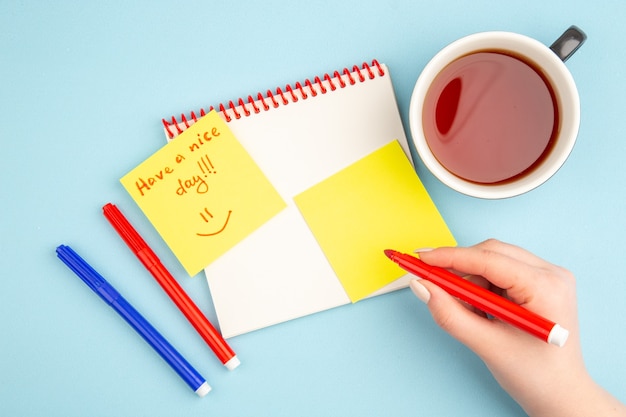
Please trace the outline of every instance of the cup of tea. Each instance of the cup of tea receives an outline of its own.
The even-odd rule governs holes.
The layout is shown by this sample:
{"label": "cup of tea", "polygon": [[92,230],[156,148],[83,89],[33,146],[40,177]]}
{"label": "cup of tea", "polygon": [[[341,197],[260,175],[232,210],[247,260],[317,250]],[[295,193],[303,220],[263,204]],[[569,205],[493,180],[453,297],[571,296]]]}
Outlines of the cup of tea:
{"label": "cup of tea", "polygon": [[455,190],[470,196],[489,199],[509,198],[527,192],[546,182],[565,162],[576,142],[580,120],[580,104],[578,92],[571,74],[564,63],[586,39],[585,33],[573,25],[549,47],[534,39],[520,34],[496,31],[473,34],[451,43],[434,56],[420,74],[411,97],[409,113],[410,129],[416,150],[426,167],[442,182]]}

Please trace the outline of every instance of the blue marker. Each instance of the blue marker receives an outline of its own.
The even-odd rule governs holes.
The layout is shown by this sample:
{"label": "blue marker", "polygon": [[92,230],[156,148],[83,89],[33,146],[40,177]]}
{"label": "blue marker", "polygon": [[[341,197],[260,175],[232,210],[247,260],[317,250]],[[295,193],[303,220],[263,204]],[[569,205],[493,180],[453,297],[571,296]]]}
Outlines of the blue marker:
{"label": "blue marker", "polygon": [[58,257],[95,292],[121,316],[134,328],[179,375],[200,397],[204,396],[212,389],[207,382],[157,330],[131,305],[97,272],[75,252],[69,246],[61,245],[56,250]]}

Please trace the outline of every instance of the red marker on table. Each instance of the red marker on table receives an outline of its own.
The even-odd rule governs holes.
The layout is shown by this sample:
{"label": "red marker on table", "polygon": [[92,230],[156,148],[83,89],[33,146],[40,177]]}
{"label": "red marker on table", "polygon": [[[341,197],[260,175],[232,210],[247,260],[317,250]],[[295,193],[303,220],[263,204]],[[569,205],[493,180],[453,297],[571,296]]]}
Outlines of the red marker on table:
{"label": "red marker on table", "polygon": [[551,344],[562,347],[568,338],[569,332],[561,326],[542,317],[516,304],[509,300],[458,276],[443,268],[429,265],[413,256],[392,250],[384,250],[385,255],[395,262],[402,268],[415,275],[434,283],[453,296],[466,302],[482,311],[519,328]]}
{"label": "red marker on table", "polygon": [[149,271],[168,295],[213,351],[221,362],[231,371],[241,364],[236,355],[221,335],[210,322],[164,266],[156,255],[115,205],[108,203],[103,208],[104,215],[132,251]]}

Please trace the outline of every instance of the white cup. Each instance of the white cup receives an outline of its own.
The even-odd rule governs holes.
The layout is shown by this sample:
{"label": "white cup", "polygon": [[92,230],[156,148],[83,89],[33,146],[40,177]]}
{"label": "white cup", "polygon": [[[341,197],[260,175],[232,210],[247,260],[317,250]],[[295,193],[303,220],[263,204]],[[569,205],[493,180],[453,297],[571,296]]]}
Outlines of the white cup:
{"label": "white cup", "polygon": [[[410,130],[417,152],[427,168],[443,183],[455,190],[470,196],[488,199],[499,199],[520,195],[537,187],[549,179],[565,162],[573,148],[577,137],[580,120],[580,104],[578,92],[572,76],[564,63],[578,48],[586,38],[585,34],[573,25],[556,41],[549,47],[538,41],[523,35],[507,32],[483,32],[467,36],[448,45],[433,57],[423,70],[416,83],[411,98],[409,113]],[[459,58],[475,52],[491,50],[508,51],[539,68],[549,83],[554,93],[559,115],[559,127],[551,149],[547,155],[541,158],[530,172],[508,181],[490,184],[479,183],[466,180],[447,170],[434,155],[429,146],[424,133],[422,118],[423,104],[429,88],[437,76],[446,66]]]}

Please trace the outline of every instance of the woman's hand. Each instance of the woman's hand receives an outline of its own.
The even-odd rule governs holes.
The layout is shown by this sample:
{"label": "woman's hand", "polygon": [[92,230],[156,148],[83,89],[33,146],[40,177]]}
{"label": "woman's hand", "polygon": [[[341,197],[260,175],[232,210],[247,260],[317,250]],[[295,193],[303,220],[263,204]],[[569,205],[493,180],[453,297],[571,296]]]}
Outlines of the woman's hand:
{"label": "woman's hand", "polygon": [[626,416],[626,408],[593,381],[586,370],[581,352],[574,276],[565,269],[554,265],[518,247],[495,240],[489,240],[471,247],[446,247],[419,252],[420,258],[428,264],[450,269],[476,283],[499,293],[525,308],[559,324],[570,332],[567,343],[561,348],[546,343],[518,329],[496,319],[489,319],[482,313],[454,298],[434,284],[426,280],[413,280],[410,285],[415,294],[426,303],[437,324],[476,353],[485,363],[501,386],[532,416]]}

